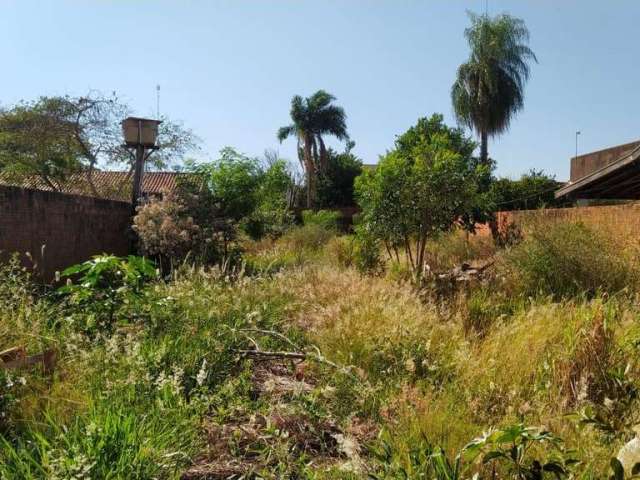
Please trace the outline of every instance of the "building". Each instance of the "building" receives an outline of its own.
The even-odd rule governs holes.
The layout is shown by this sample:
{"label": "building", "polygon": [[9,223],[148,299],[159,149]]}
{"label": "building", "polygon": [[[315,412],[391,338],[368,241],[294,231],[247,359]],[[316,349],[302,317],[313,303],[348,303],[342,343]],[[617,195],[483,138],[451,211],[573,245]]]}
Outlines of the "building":
{"label": "building", "polygon": [[571,158],[570,181],[556,191],[555,197],[573,200],[635,200],[640,199],[640,141],[633,142],[586,154]]}
{"label": "building", "polygon": [[[65,181],[54,184],[48,183],[42,178],[36,175],[24,177],[12,177],[5,175],[0,175],[0,185],[14,186],[45,191],[57,191],[63,193],[96,197],[131,202],[132,172],[94,170],[91,175],[91,183],[87,172],[76,173],[69,176]],[[178,177],[185,174],[174,172],[152,172],[144,172],[141,191],[143,197],[161,197],[175,190]]]}

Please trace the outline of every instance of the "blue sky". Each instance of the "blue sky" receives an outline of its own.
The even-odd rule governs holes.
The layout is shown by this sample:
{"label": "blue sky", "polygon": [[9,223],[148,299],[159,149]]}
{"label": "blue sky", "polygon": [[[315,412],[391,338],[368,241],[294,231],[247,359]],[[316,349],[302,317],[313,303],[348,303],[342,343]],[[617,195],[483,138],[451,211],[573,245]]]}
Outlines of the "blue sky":
{"label": "blue sky", "polygon": [[[468,49],[462,32],[468,23],[466,10],[484,11],[485,0],[294,0],[128,1],[2,0],[0,14],[0,51],[3,61],[0,82],[0,104],[5,106],[41,95],[82,94],[92,89],[108,92],[116,91],[143,116],[155,113],[155,85],[161,84],[161,111],[191,128],[203,139],[205,155],[212,157],[227,144],[251,155],[261,155],[265,148],[277,148],[283,156],[296,160],[293,140],[279,145],[274,135],[278,127],[288,123],[289,102],[293,94],[308,95],[321,88],[333,93],[347,112],[349,132],[357,144],[355,151],[367,163],[375,163],[380,155],[393,146],[394,138],[422,116],[441,111],[448,122],[454,124],[449,94],[457,66],[467,58]],[[568,178],[569,157],[574,154],[574,131],[581,130],[579,150],[584,152],[640,138],[640,45],[637,40],[640,0],[514,0],[508,1],[488,0],[490,14],[508,12],[525,20],[531,32],[531,46],[539,59],[527,88],[525,110],[515,119],[509,132],[490,143],[490,155],[498,161],[498,174],[515,177],[531,168],[543,169],[561,180]]]}

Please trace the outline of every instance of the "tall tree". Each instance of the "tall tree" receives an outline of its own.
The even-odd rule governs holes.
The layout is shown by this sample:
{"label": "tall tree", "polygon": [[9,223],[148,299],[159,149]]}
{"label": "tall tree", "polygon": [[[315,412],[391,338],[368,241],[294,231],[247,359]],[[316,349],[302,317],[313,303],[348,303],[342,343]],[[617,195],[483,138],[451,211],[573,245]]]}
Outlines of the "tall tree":
{"label": "tall tree", "polygon": [[297,140],[297,148],[300,161],[305,171],[307,187],[307,207],[311,208],[315,207],[316,202],[318,174],[326,169],[328,161],[327,151],[322,135],[332,135],[341,140],[348,139],[346,124],[346,114],[342,108],[333,104],[335,97],[323,90],[319,90],[311,96],[306,98],[297,95],[292,98],[290,114],[293,123],[278,130],[277,135],[280,143],[291,136],[295,136]]}
{"label": "tall tree", "polygon": [[[56,191],[69,174],[79,171],[86,173],[90,189],[94,195],[100,195],[92,181],[92,173],[97,168],[108,165],[120,165],[132,171],[134,160],[128,150],[124,147],[120,122],[131,113],[129,107],[114,94],[106,96],[91,91],[88,95],[80,97],[61,96],[43,97],[31,102],[22,102],[9,109],[0,112],[0,171],[15,175],[37,175],[50,187]],[[191,131],[163,117],[159,127],[158,140],[159,150],[149,158],[153,167],[161,168],[193,149],[197,148],[198,140]]]}
{"label": "tall tree", "polygon": [[460,66],[451,93],[453,106],[458,122],[476,131],[480,137],[481,149],[480,158],[482,163],[488,164],[488,137],[499,135],[507,130],[513,117],[524,105],[524,88],[530,73],[529,63],[538,59],[528,46],[529,32],[523,20],[504,14],[491,18],[486,15],[481,16],[470,13],[471,25],[464,31],[471,50],[469,60]]}
{"label": "tall tree", "polygon": [[480,184],[486,168],[478,164],[472,155],[475,144],[461,129],[451,128],[444,124],[442,115],[436,114],[428,118],[421,118],[416,125],[397,138],[395,148],[382,156],[375,170],[365,170],[355,181],[356,195],[362,211],[359,226],[360,234],[384,245],[389,256],[399,262],[403,257],[419,283],[429,271],[426,264],[427,242],[441,234],[452,229],[483,206],[486,197],[480,191]]}

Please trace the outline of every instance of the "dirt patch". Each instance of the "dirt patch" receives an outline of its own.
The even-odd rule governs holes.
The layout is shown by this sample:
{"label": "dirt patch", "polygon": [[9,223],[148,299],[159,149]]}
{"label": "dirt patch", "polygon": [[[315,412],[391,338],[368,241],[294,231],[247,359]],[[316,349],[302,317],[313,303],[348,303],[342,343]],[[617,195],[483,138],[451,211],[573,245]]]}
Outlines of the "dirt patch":
{"label": "dirt patch", "polygon": [[311,379],[304,377],[304,370],[295,365],[284,362],[255,362],[252,378],[255,396],[267,399],[273,406],[268,414],[242,416],[221,426],[212,422],[204,426],[207,437],[207,449],[195,463],[181,478],[185,480],[208,480],[250,478],[259,471],[275,466],[278,456],[264,453],[278,451],[296,457],[303,454],[315,464],[325,466],[348,462],[359,466],[359,442],[354,438],[355,433],[369,436],[371,430],[363,424],[353,424],[353,431],[344,432],[332,421],[296,411],[287,401],[294,396],[310,392],[314,388]]}
{"label": "dirt patch", "polygon": [[298,395],[309,392],[314,389],[314,385],[310,383],[308,379],[304,379],[302,362],[294,365],[281,362],[263,362],[255,364],[252,379],[254,387],[254,394],[256,397],[261,396],[268,396],[273,399],[278,399],[290,395]]}

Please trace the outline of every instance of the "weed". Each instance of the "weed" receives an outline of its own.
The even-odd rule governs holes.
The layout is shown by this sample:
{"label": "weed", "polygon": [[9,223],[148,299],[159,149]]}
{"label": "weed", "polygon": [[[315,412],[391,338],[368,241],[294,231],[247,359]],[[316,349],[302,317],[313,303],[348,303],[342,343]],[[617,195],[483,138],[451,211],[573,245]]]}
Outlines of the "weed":
{"label": "weed", "polygon": [[506,277],[507,288],[524,295],[552,295],[556,298],[564,298],[582,295],[593,296],[599,292],[616,293],[630,286],[635,280],[635,272],[632,265],[610,240],[582,224],[559,224],[537,229],[528,234],[524,241],[507,251],[504,257],[502,274]]}

